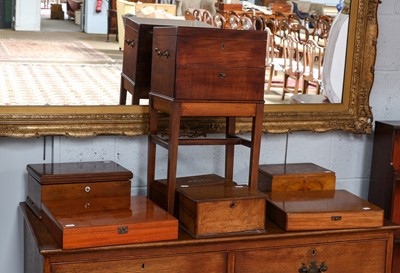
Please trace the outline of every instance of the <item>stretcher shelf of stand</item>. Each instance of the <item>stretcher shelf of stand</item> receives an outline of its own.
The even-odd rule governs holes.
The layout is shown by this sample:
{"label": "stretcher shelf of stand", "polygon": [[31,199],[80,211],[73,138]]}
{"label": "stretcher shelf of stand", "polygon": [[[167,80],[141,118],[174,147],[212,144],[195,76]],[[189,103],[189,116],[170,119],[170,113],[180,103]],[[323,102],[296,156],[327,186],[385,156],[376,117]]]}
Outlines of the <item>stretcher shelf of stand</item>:
{"label": "stretcher shelf of stand", "polygon": [[[189,139],[179,139],[178,143],[180,143],[177,145],[237,145],[241,144],[244,140],[238,137],[230,137],[228,138],[219,138]],[[165,148],[169,147],[168,146],[168,139],[160,137],[161,136],[155,135],[151,135],[151,141]]]}

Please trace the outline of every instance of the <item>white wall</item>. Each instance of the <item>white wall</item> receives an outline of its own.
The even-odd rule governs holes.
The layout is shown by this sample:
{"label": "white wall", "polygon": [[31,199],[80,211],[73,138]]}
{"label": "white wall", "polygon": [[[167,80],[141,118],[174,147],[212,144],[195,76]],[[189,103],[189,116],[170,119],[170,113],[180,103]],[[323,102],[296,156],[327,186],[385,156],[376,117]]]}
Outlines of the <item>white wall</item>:
{"label": "white wall", "polygon": [[[24,139],[0,138],[0,213],[1,217],[0,234],[0,272],[15,273],[23,273],[23,248],[22,219],[18,209],[19,202],[24,201],[26,193],[26,165],[32,163],[51,162],[51,137],[46,137],[46,159],[43,161],[44,139]],[[312,162],[334,171],[337,177],[337,188],[346,189],[362,197],[367,198],[373,135],[357,135],[341,132],[313,133],[309,132],[297,132],[289,135],[288,150],[288,162]],[[379,28],[378,51],[375,73],[375,83],[372,91],[370,103],[372,107],[375,120],[400,119],[400,35],[393,35],[393,26],[400,25],[400,0],[386,0],[379,6]],[[132,194],[144,194],[146,181],[147,137],[102,137],[86,139],[72,139],[61,137],[54,137],[54,162],[101,160],[113,160],[132,170],[134,174]],[[223,152],[220,146],[205,147],[179,147],[178,175],[186,175],[206,173],[223,173]],[[286,143],[286,135],[272,135],[268,134],[263,136],[260,164],[283,162]],[[248,163],[248,148],[238,147],[236,157],[235,180],[240,181],[247,181]],[[158,160],[157,176],[163,177],[166,165],[166,152],[160,148]]]}
{"label": "white wall", "polygon": [[40,11],[40,0],[15,0],[15,22],[14,29],[17,31],[40,31],[40,22],[41,18]]}

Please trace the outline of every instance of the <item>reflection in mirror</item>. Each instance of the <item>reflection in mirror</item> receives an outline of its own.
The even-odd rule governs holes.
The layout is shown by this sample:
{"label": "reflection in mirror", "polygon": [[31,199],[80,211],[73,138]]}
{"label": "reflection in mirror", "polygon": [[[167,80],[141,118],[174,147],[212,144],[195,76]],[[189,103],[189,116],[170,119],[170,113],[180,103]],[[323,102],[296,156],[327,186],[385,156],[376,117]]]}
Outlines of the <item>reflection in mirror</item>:
{"label": "reflection in mirror", "polygon": [[[49,33],[39,40],[29,39],[15,32],[1,36],[0,45],[0,75],[5,84],[0,87],[2,96],[1,105],[108,105],[117,105],[121,103],[119,97],[122,51],[118,51],[118,44],[85,37],[79,34],[72,34],[68,40],[58,40]],[[303,99],[299,96],[291,97],[297,93],[320,94],[324,98],[321,102],[342,103],[342,97],[345,57],[347,38],[348,14],[342,13],[336,14],[336,8],[334,4],[321,4],[319,0],[304,1],[300,0],[291,2],[291,10],[283,13],[275,12],[273,8],[283,11],[278,4],[270,4],[272,10],[267,10],[267,16],[259,12],[255,13],[265,21],[266,18],[273,19],[276,26],[279,30],[279,20],[286,20],[289,25],[301,24],[306,26],[307,36],[316,41],[322,53],[318,56],[314,55],[307,57],[309,53],[317,50],[310,43],[302,45],[301,56],[297,61],[302,63],[302,68],[296,66],[296,70],[303,69],[304,75],[300,75],[299,90],[292,90],[293,81],[291,77],[284,81],[289,60],[281,60],[286,56],[291,55],[282,52],[290,47],[284,47],[283,35],[277,30],[272,31],[275,42],[271,56],[274,56],[273,66],[267,66],[266,73],[266,81],[265,100],[266,104],[306,103],[316,100]],[[312,74],[310,81],[303,81],[306,77],[305,73]],[[129,91],[126,100],[129,105],[132,100]],[[139,104],[146,105],[148,100],[142,99]],[[22,74],[27,81],[17,80]],[[307,68],[306,60],[313,66]],[[283,90],[290,91],[283,94]],[[264,27],[268,27],[267,22]]]}

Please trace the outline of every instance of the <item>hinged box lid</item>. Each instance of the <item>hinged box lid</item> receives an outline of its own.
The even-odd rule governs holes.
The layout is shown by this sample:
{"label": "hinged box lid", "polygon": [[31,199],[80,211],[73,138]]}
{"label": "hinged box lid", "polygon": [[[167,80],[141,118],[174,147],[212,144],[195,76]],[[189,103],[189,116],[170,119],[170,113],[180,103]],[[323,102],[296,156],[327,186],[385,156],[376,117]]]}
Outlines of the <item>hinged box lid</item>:
{"label": "hinged box lid", "polygon": [[69,249],[102,246],[168,240],[173,240],[178,238],[178,221],[166,211],[144,196],[133,196],[131,197],[120,197],[66,200],[56,201],[48,201],[42,203],[43,222],[63,249]]}
{"label": "hinged box lid", "polygon": [[347,228],[376,227],[382,226],[384,221],[383,209],[345,190],[324,190],[322,191],[305,191],[271,192],[267,194],[267,217],[276,223],[284,229],[292,231],[297,230],[317,230]]}
{"label": "hinged box lid", "polygon": [[83,183],[90,182],[124,181],[131,179],[133,176],[132,172],[112,161],[95,161],[93,162],[83,162],[61,163],[30,164],[27,167],[28,174],[30,175],[41,184]]}

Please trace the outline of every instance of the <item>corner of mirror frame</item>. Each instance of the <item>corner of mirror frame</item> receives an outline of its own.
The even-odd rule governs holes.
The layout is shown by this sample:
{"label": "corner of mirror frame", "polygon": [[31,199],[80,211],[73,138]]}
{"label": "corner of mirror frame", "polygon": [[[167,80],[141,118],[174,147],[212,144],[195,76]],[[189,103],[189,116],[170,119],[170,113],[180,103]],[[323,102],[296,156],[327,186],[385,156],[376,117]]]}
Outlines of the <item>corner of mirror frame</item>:
{"label": "corner of mirror frame", "polygon": [[[378,0],[353,0],[351,4],[351,27],[349,31],[352,35],[348,45],[352,50],[352,54],[347,51],[347,60],[350,60],[351,66],[350,71],[346,71],[344,87],[344,100],[342,104],[323,105],[315,105],[265,106],[263,131],[270,133],[282,133],[294,131],[305,131],[322,132],[334,130],[340,130],[355,133],[372,133],[372,113],[369,104],[369,98],[374,78],[374,69],[376,54],[376,45],[378,33],[377,14]],[[7,106],[1,108],[0,119],[0,136],[15,137],[38,137],[47,135],[73,137],[92,137],[102,135],[117,135],[134,136],[148,134],[148,112],[147,107],[137,106],[98,106],[88,107],[84,106],[60,107],[53,106],[43,107],[36,107],[32,106],[22,107]],[[185,135],[199,135],[209,132],[224,132],[224,119],[201,120],[194,118],[185,122],[183,129]],[[238,131],[247,132],[251,130],[251,122],[247,119],[239,119],[237,126]]]}

